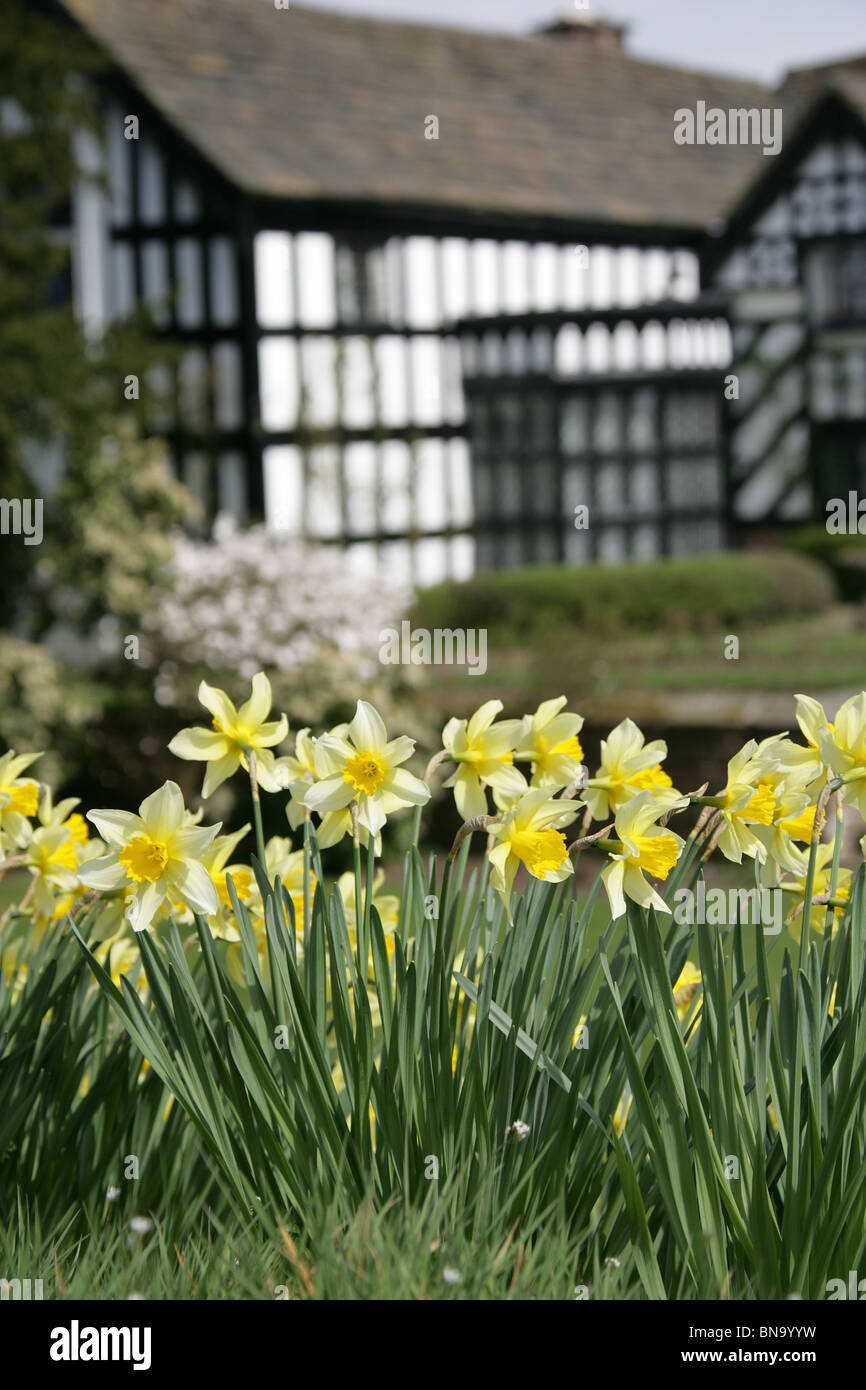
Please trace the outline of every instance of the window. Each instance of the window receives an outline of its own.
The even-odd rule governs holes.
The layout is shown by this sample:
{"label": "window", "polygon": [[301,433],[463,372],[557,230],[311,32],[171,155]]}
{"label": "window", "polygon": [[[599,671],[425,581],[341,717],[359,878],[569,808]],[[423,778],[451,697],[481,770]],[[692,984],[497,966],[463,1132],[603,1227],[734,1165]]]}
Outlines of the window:
{"label": "window", "polygon": [[337,304],[339,321],[344,324],[378,324],[387,320],[384,246],[345,242],[337,245],[336,254]]}
{"label": "window", "polygon": [[813,326],[822,327],[866,324],[866,242],[861,238],[823,242],[808,249],[805,264],[805,280],[809,317]]}

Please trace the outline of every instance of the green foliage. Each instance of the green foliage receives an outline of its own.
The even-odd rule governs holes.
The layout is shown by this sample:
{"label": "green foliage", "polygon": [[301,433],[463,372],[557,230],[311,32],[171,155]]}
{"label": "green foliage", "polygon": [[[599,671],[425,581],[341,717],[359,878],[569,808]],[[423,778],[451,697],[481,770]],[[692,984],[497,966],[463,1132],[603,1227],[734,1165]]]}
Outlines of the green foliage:
{"label": "green foliage", "polygon": [[[414,849],[407,857],[392,961],[376,911],[366,901],[353,946],[338,893],[327,893],[313,844],[317,886],[309,928],[298,938],[289,896],[266,884],[268,952],[263,966],[245,910],[234,900],[245,984],[238,985],[202,919],[187,949],[174,928],[162,944],[141,938],[151,1003],[125,984],[118,991],[88,950],[91,968],[131,1039],[185,1111],[241,1225],[253,1242],[284,1227],[314,1293],[327,1246],[356,1238],[368,1209],[384,1255],[395,1241],[410,1284],[409,1232],[462,1253],[454,1266],[465,1268],[479,1243],[481,1282],[490,1252],[511,1240],[541,1264],[549,1241],[559,1249],[559,1279],[601,1290],[606,1261],[619,1261],[619,1296],[686,1298],[822,1297],[827,1279],[859,1265],[866,1250],[866,924],[861,873],[840,931],[821,945],[807,942],[797,971],[786,955],[780,991],[770,984],[763,930],[755,927],[755,965],[746,968],[741,926],[701,936],[701,1015],[679,1022],[671,990],[691,947],[692,929],[629,906],[628,918],[606,926],[596,950],[587,945],[597,886],[579,911],[571,886],[533,883],[508,922],[482,879],[449,865],[438,890],[439,918],[428,919],[423,907],[437,880]],[[688,856],[668,885],[668,895],[697,872]],[[160,1210],[170,1223],[176,1202],[171,1181],[161,1195]],[[587,1019],[588,1048],[572,1046],[580,1017]],[[613,1119],[627,1097],[634,1099],[624,1127]],[[358,988],[371,958],[370,989]]]}
{"label": "green foliage", "polygon": [[862,599],[866,593],[866,536],[828,533],[825,525],[815,525],[796,529],[784,534],[784,543],[793,552],[813,558],[828,567],[834,576],[842,598],[851,601]]}
{"label": "green foliage", "polygon": [[462,627],[468,623],[495,631],[498,642],[519,642],[538,633],[571,627],[598,641],[613,633],[694,630],[818,611],[836,597],[832,578],[823,566],[809,559],[780,550],[763,553],[754,551],[642,563],[634,562],[612,567],[595,565],[576,568],[542,566],[479,574],[469,582],[447,582],[423,591],[412,613],[413,622],[432,629]]}
{"label": "green foliage", "polygon": [[[59,927],[46,934],[36,950],[24,950],[18,967],[18,951],[4,939],[4,969],[0,969],[0,1227],[6,1227],[19,1207],[30,1208],[45,1226],[61,1222],[77,1237],[106,1209],[108,1187],[119,1186],[117,1212],[127,1217],[160,1205],[166,1190],[175,1193],[179,1203],[175,1216],[181,1227],[215,1183],[194,1145],[194,1136],[175,1106],[164,1116],[169,1094],[153,1072],[142,1073],[142,1057],[112,1018],[67,930]],[[139,1157],[140,1180],[123,1182],[126,1155]]]}
{"label": "green foliage", "polygon": [[[173,529],[194,516],[191,498],[173,478],[160,442],[144,439],[138,405],[124,400],[124,378],[133,371],[144,383],[155,364],[174,360],[172,351],[155,340],[146,317],[113,325],[99,341],[87,340],[75,320],[70,297],[69,198],[76,172],[74,134],[96,128],[95,82],[102,64],[80,32],[16,0],[7,0],[0,29],[1,92],[13,117],[0,127],[0,470],[5,497],[42,498],[44,538],[32,549],[15,535],[1,538],[0,587],[5,632],[0,633],[0,738],[24,750],[51,746],[64,774],[92,769],[106,708],[127,703],[128,667],[117,650],[112,665],[97,649],[93,630],[109,614],[124,631],[140,632],[156,586],[164,584]],[[62,459],[62,478],[53,484],[54,459]],[[112,773],[110,752],[99,765]],[[51,650],[35,644],[51,635]],[[75,650],[72,668],[61,657]],[[134,746],[144,737],[141,720]]]}
{"label": "green foliage", "polygon": [[102,66],[93,48],[77,30],[10,0],[0,28],[0,69],[3,73],[3,95],[17,114],[0,132],[0,361],[0,468],[5,496],[43,496],[41,453],[49,444],[64,457],[64,484],[44,500],[44,540],[37,553],[13,538],[4,538],[1,592],[6,623],[37,637],[59,621],[85,630],[107,610],[123,617],[143,610],[149,588],[164,570],[166,528],[190,516],[188,496],[173,481],[156,445],[142,443],[123,393],[124,377],[131,371],[142,377],[168,353],[153,340],[148,320],[139,317],[113,326],[99,343],[88,341],[74,318],[70,295],[69,200],[76,169],[74,134],[97,127],[94,81]]}
{"label": "green foliage", "polygon": [[64,619],[85,630],[107,612],[125,624],[138,625],[156,590],[163,584],[173,548],[172,531],[197,514],[191,497],[171,473],[160,441],[140,438],[132,418],[116,424],[112,437],[103,441],[99,449],[87,454],[63,480],[49,515],[54,524],[38,566],[38,582],[47,595],[62,592],[70,595],[64,609]]}

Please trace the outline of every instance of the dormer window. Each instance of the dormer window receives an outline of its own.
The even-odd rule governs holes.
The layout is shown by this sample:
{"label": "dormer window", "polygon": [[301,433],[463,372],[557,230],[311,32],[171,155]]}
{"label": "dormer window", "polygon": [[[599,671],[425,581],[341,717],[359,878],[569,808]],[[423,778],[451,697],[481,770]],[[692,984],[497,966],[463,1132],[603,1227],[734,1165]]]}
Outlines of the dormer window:
{"label": "dormer window", "polygon": [[805,253],[804,276],[809,318],[812,325],[818,328],[836,328],[866,325],[866,243],[860,238],[839,238],[820,242],[808,248]]}

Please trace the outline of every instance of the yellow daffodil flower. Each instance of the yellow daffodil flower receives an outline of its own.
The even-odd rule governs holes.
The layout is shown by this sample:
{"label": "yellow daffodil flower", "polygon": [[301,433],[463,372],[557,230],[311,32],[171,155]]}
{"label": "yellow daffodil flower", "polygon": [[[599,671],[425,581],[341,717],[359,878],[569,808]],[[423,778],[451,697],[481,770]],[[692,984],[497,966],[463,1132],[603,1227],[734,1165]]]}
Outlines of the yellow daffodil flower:
{"label": "yellow daffodil flower", "polygon": [[819,734],[822,757],[835,775],[846,778],[845,801],[855,805],[861,817],[866,818],[866,692],[861,692],[847,700],[840,706],[833,725],[827,725]]}
{"label": "yellow daffodil flower", "polygon": [[619,849],[609,851],[611,861],[602,871],[601,875],[610,903],[612,916],[615,920],[626,912],[626,896],[645,908],[652,906],[659,912],[670,913],[670,909],[643,875],[648,874],[660,880],[665,880],[678,859],[684,841],[669,829],[658,826],[657,821],[665,812],[688,805],[688,798],[677,797],[663,802],[650,788],[637,794],[616,813],[614,825]]}
{"label": "yellow daffodil flower", "polygon": [[414,753],[415,741],[405,735],[389,741],[381,715],[368,703],[359,699],[355,716],[346,728],[345,737],[327,733],[319,741],[324,751],[335,758],[339,771],[310,786],[305,796],[305,805],[320,814],[346,810],[354,800],[358,805],[359,824],[376,836],[382,828],[391,810],[411,805],[423,805],[429,800],[430,792],[426,784],[400,766]]}
{"label": "yellow daffodil flower", "polygon": [[193,727],[179,731],[170,742],[169,750],[180,758],[208,762],[201,796],[206,798],[241,767],[249,771],[248,752],[255,752],[257,783],[267,791],[274,792],[285,787],[287,781],[275,765],[275,756],[270,750],[284,740],[288,732],[288,721],[284,714],[276,721],[266,722],[272,706],[272,690],[267,676],[261,671],[253,677],[250,697],[238,710],[224,692],[201,681],[197,698],[213,717],[213,728]]}
{"label": "yellow daffodil flower", "polygon": [[25,851],[25,864],[33,877],[32,899],[35,907],[42,916],[50,920],[54,917],[58,894],[67,896],[71,905],[73,892],[78,886],[78,851],[68,828],[64,826],[41,826],[32,833]]}
{"label": "yellow daffodil flower", "polygon": [[456,807],[465,821],[489,812],[483,785],[489,785],[506,796],[520,797],[527,788],[526,780],[513,763],[514,750],[521,735],[523,721],[514,719],[493,723],[503,706],[501,701],[491,700],[480,707],[469,720],[453,718],[444,727],[442,738],[447,757],[458,764],[456,771],[442,784],[446,787],[453,787]]}
{"label": "yellow daffodil flower", "polygon": [[182,794],[176,783],[167,780],[163,786],[141,802],[138,815],[120,810],[96,810],[88,813],[88,819],[96,826],[109,848],[108,854],[86,864],[79,872],[80,880],[89,887],[106,892],[124,891],[128,896],[127,916],[135,932],[147,929],[166,899],[183,903],[207,917],[216,913],[219,903],[217,889],[202,862],[203,855],[221,826],[201,827],[187,823]]}
{"label": "yellow daffodil flower", "polygon": [[[343,760],[322,741],[311,736],[309,729],[301,729],[296,736],[295,755],[277,759],[277,767],[285,767],[291,799],[285,811],[290,825],[294,830],[311,814],[305,798],[310,786],[329,777],[342,776]],[[340,809],[324,812],[316,829],[316,839],[320,850],[331,847],[353,832],[352,816],[348,806]],[[398,797],[383,792],[382,806],[386,816],[402,808],[406,803]],[[345,741],[348,725],[340,724],[329,731],[329,737]],[[360,826],[360,842],[366,846],[370,837],[365,826]],[[375,854],[381,854],[381,834],[375,837]]]}
{"label": "yellow daffodil flower", "polygon": [[821,740],[828,732],[832,734],[833,729],[820,702],[804,695],[795,696],[797,721],[807,745],[801,745],[784,736],[764,741],[759,747],[760,756],[768,755],[778,766],[785,776],[789,785],[807,790],[810,799],[815,801],[826,776],[826,762],[821,751]]}
{"label": "yellow daffodil flower", "polygon": [[619,1102],[614,1116],[613,1125],[616,1135],[621,1136],[625,1128],[630,1110],[633,1102],[633,1096],[629,1088],[624,1093]]}
{"label": "yellow daffodil flower", "polygon": [[88,828],[84,816],[74,810],[80,803],[80,798],[74,797],[65,798],[54,805],[52,788],[44,787],[38,811],[38,820],[43,827],[65,826],[69,831],[72,839],[80,848],[88,843]]}
{"label": "yellow daffodil flower", "polygon": [[[810,847],[806,846],[802,849],[795,845],[790,850],[797,869],[780,877],[779,884],[784,891],[793,892],[794,904],[786,919],[788,930],[795,940],[800,940]],[[817,845],[812,897],[822,896],[828,891],[831,877],[834,847],[831,842]],[[845,902],[849,897],[852,874],[850,869],[840,866],[838,870],[834,898]],[[812,904],[810,914],[810,928],[823,934],[828,906],[823,904]],[[845,909],[841,906],[834,905],[832,933],[835,935]]]}
{"label": "yellow daffodil flower", "polygon": [[[373,903],[379,915],[386,938],[397,929],[400,900],[395,894],[381,893],[386,879],[383,870],[377,870],[373,882]],[[337,879],[337,888],[341,897],[348,930],[353,944],[356,924],[355,877],[353,871],[347,871]],[[393,940],[389,945],[389,955],[393,945]]]}
{"label": "yellow daffodil flower", "polygon": [[698,992],[702,982],[702,977],[699,968],[690,961],[686,961],[673,987],[673,995],[679,1021],[684,1023],[690,1012],[695,995],[698,994],[698,999],[695,1009],[695,1019],[699,1014],[701,1009],[702,997]]}
{"label": "yellow daffodil flower", "polygon": [[491,869],[490,883],[507,905],[518,868],[522,862],[531,875],[545,882],[560,882],[573,873],[573,863],[568,854],[564,828],[573,822],[580,810],[576,803],[553,798],[545,788],[532,788],[525,792],[513,808],[487,828],[494,842],[488,853]]}
{"label": "yellow daffodil flower", "polygon": [[26,843],[30,829],[29,820],[38,814],[41,784],[30,778],[23,778],[20,774],[43,754],[39,753],[17,755],[11,750],[0,758],[0,854],[6,853],[8,847],[19,847]]}
{"label": "yellow daffodil flower", "polygon": [[728,763],[726,786],[720,794],[724,799],[722,810],[723,824],[717,843],[723,855],[733,862],[741,863],[743,856],[755,858],[762,864],[766,861],[767,848],[755,829],[760,826],[772,827],[777,816],[777,805],[771,757],[757,757],[758,745],[755,740],[750,740]]}
{"label": "yellow daffodil flower", "polygon": [[656,740],[646,743],[643,733],[633,721],[627,717],[601,743],[601,765],[595,777],[588,781],[581,797],[595,821],[600,821],[615,813],[640,791],[647,790],[653,793],[665,791],[672,787],[671,779],[660,766],[668,751],[665,740]]}
{"label": "yellow daffodil flower", "polygon": [[251,826],[247,822],[238,830],[230,834],[216,836],[202,853],[201,862],[212,880],[218,896],[218,909],[207,918],[212,933],[216,938],[234,942],[240,939],[233,912],[227,879],[231,877],[239,901],[246,906],[250,905],[258,891],[254,875],[250,867],[241,863],[229,863],[230,858],[238,844],[249,832]]}
{"label": "yellow daffodil flower", "polygon": [[125,977],[135,990],[141,995],[147,991],[147,981],[139,948],[134,938],[130,937],[125,926],[121,926],[117,931],[94,948],[94,954],[97,960],[108,972],[112,981],[116,987],[121,988],[121,979]]}
{"label": "yellow daffodil flower", "polygon": [[553,789],[565,787],[576,781],[582,774],[583,749],[577,736],[584,723],[583,717],[574,713],[561,713],[568,699],[564,695],[541,703],[534,715],[525,715],[514,757],[519,760],[530,761],[532,768],[531,785]]}
{"label": "yellow daffodil flower", "polygon": [[[320,770],[324,750],[317,749],[318,740],[310,734],[310,728],[302,728],[296,733],[294,754],[284,756],[277,760],[280,767],[285,769],[287,786],[290,792],[291,799],[286,811],[291,828],[296,829],[303,821],[307,812],[304,802],[306,792],[312,783],[336,771],[336,767]],[[317,751],[320,762],[317,766]]]}

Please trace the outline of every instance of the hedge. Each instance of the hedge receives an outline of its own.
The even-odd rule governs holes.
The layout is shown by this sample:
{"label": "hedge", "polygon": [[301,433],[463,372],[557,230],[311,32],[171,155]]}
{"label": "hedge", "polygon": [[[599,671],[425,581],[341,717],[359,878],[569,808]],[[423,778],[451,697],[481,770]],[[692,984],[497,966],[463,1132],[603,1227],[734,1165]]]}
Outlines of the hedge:
{"label": "hedge", "polygon": [[824,524],[794,529],[784,537],[784,544],[797,554],[809,556],[827,566],[835,577],[842,598],[848,600],[859,600],[866,595],[866,535],[829,534]]}
{"label": "hedge", "polygon": [[519,641],[564,627],[581,629],[598,641],[611,632],[681,630],[728,626],[816,612],[837,599],[836,581],[826,567],[810,557],[780,550],[750,551],[607,566],[534,566],[481,573],[466,582],[449,581],[421,591],[410,615],[414,624],[428,629],[478,627],[497,630],[505,640]]}

